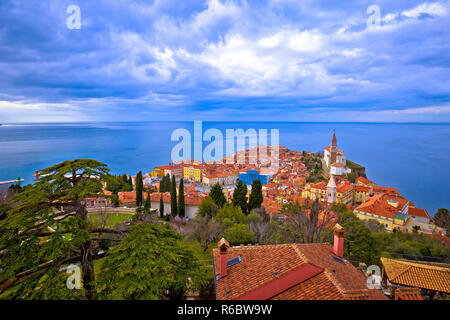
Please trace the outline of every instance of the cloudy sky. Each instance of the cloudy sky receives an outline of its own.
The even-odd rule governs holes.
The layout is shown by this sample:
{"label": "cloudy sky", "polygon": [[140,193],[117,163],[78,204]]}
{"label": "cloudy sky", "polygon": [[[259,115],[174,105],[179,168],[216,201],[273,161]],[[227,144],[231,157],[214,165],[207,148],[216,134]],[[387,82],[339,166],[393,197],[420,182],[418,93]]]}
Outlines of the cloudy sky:
{"label": "cloudy sky", "polygon": [[[1,0],[0,5],[0,123],[17,122],[159,120],[351,121],[450,122],[450,1],[382,0],[358,1],[314,0],[205,0],[201,1],[157,0]],[[71,5],[80,7],[81,29],[70,29],[73,24]],[[379,19],[374,8],[379,8]]]}

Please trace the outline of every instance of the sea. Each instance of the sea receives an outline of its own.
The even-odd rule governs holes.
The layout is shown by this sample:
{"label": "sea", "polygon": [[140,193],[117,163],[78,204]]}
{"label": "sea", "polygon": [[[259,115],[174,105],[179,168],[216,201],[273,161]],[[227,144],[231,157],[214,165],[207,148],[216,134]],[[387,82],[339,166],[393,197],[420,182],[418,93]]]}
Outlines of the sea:
{"label": "sea", "polygon": [[[441,207],[450,208],[450,124],[398,123],[317,123],[295,122],[202,122],[200,134],[194,132],[194,122],[107,122],[103,123],[50,123],[28,124],[1,124],[0,129],[0,181],[24,178],[23,184],[33,183],[35,171],[45,168],[68,159],[87,158],[95,159],[107,164],[113,174],[128,174],[135,175],[138,171],[149,172],[156,166],[168,164],[171,160],[172,151],[179,141],[172,141],[172,134],[180,129],[190,132],[192,149],[195,141],[201,141],[201,134],[210,129],[218,129],[225,138],[227,129],[255,129],[257,133],[266,128],[269,133],[269,143],[271,138],[270,133],[277,129],[279,133],[279,145],[295,150],[317,152],[330,144],[333,130],[335,130],[339,149],[344,151],[348,159],[365,166],[367,177],[379,185],[397,188],[401,195],[413,202],[419,208],[425,208],[432,215]],[[204,148],[211,142],[203,142]]]}

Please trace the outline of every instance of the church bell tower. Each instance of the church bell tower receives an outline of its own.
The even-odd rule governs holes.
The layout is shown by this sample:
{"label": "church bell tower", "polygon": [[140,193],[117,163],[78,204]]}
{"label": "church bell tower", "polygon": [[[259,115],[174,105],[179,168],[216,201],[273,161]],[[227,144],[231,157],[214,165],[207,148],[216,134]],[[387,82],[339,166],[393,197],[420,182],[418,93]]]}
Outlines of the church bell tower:
{"label": "church bell tower", "polygon": [[334,129],[333,131],[333,134],[331,142],[330,151],[330,165],[335,163],[337,160],[337,141]]}

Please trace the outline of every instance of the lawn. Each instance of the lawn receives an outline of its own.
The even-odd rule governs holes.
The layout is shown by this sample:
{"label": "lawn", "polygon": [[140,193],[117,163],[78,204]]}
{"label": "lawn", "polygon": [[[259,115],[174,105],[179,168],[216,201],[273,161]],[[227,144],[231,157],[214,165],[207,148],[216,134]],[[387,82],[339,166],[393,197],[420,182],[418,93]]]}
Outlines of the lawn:
{"label": "lawn", "polygon": [[[106,227],[112,227],[118,224],[131,220],[133,216],[132,214],[114,213],[106,213],[104,214],[106,221]],[[94,226],[98,226],[101,224],[102,220],[102,214],[98,214],[96,213],[94,214],[89,214],[88,217],[89,222],[91,222]]]}
{"label": "lawn", "polygon": [[197,241],[184,240],[188,246],[194,253],[196,257],[202,265],[206,265],[211,267],[212,269],[212,255],[211,251],[212,249],[217,247],[217,244],[215,243],[210,244],[207,250],[205,251],[204,252],[200,245]]}

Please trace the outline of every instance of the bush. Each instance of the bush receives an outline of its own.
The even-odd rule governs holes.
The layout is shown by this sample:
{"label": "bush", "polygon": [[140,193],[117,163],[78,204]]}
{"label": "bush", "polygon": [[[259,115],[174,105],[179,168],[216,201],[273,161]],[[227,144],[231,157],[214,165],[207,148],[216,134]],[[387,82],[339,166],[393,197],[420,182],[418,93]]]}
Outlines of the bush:
{"label": "bush", "polygon": [[235,245],[246,244],[252,243],[254,240],[254,232],[250,230],[248,224],[239,223],[235,224],[226,230],[225,234],[225,238],[229,241],[231,245]]}

